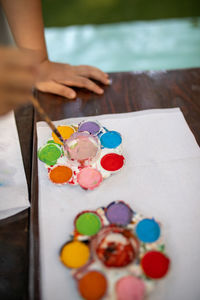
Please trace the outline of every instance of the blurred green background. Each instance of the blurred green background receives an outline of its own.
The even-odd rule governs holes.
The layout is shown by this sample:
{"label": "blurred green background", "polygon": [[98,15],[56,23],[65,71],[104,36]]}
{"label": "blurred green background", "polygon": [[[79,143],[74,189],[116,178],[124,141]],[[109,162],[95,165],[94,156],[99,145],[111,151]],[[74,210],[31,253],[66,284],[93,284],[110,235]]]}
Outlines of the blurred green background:
{"label": "blurred green background", "polygon": [[43,11],[45,27],[89,24],[100,24],[120,22],[125,21],[146,20],[175,18],[194,17],[200,15],[200,0],[42,0],[43,6]]}
{"label": "blurred green background", "polygon": [[61,62],[67,62],[73,65],[83,64],[96,66],[106,71],[127,71],[132,70],[136,71],[149,70],[175,69],[180,68],[200,67],[200,0],[42,0],[45,26],[45,34],[49,56],[51,60]]}

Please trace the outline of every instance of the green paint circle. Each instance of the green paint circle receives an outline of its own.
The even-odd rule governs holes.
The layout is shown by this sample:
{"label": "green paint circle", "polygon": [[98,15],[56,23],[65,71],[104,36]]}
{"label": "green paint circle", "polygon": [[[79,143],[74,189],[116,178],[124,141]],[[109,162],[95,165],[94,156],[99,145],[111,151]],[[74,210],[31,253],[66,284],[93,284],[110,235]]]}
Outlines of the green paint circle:
{"label": "green paint circle", "polygon": [[57,145],[52,143],[49,143],[39,149],[38,152],[38,156],[41,161],[49,165],[52,165],[56,164],[58,158],[61,156],[62,152],[61,147]]}
{"label": "green paint circle", "polygon": [[90,236],[94,235],[99,231],[101,227],[101,223],[100,219],[96,214],[88,212],[82,214],[77,218],[76,223],[76,227],[77,231],[81,234]]}

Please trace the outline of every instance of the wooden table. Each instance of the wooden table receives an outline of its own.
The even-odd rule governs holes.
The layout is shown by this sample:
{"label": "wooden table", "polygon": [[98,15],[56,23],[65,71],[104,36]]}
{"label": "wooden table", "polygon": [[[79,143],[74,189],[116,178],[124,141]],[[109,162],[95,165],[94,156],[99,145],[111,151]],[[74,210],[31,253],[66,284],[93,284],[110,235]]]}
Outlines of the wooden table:
{"label": "wooden table", "polygon": [[[74,101],[67,101],[61,97],[47,94],[39,94],[38,96],[42,105],[52,119],[55,120],[70,117],[78,117],[111,113],[117,113],[134,111],[146,109],[180,107],[200,146],[200,69],[188,69],[163,72],[141,72],[111,73],[112,85],[105,88],[105,92],[103,96],[99,96],[83,91],[78,91],[78,98]],[[0,221],[0,299],[6,299],[18,300],[28,299],[28,277],[29,255],[29,212],[26,211],[5,220]],[[17,124],[29,190],[29,194],[31,194],[31,170],[34,116],[32,107],[29,105],[20,109],[16,113]],[[33,189],[37,188],[37,174],[34,169],[33,184]],[[38,116],[35,117],[39,120]]]}

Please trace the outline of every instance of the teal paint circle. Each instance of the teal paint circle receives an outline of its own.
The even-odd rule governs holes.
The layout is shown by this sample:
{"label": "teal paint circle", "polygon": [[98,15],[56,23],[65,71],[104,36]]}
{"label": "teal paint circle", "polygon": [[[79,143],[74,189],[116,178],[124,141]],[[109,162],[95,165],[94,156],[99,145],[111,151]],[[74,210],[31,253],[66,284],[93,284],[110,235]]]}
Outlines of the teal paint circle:
{"label": "teal paint circle", "polygon": [[75,223],[76,228],[79,233],[83,235],[91,236],[97,234],[101,227],[101,222],[99,217],[95,214],[90,212],[84,212],[86,213],[82,213],[77,219]]}
{"label": "teal paint circle", "polygon": [[62,154],[62,150],[61,147],[54,143],[49,143],[39,149],[38,152],[38,158],[43,162],[49,165],[55,165],[58,159],[61,155]]}
{"label": "teal paint circle", "polygon": [[120,134],[116,131],[109,131],[105,133],[100,137],[100,139],[101,145],[106,148],[112,149],[118,147],[122,142],[122,138]]}
{"label": "teal paint circle", "polygon": [[142,220],[137,224],[136,229],[136,234],[140,241],[147,243],[152,243],[156,241],[160,236],[160,227],[158,223],[153,219],[147,219],[147,218]]}

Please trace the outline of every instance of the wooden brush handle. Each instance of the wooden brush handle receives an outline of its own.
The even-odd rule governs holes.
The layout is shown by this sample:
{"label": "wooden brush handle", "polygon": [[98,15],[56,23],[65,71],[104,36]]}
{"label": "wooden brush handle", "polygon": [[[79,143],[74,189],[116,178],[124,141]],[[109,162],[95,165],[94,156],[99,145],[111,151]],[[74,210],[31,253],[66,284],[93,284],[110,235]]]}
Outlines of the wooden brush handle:
{"label": "wooden brush handle", "polygon": [[31,96],[31,101],[36,109],[38,111],[41,116],[47,123],[52,130],[62,143],[64,143],[64,139],[63,138],[55,126],[46,113],[40,105],[38,101],[35,97]]}

